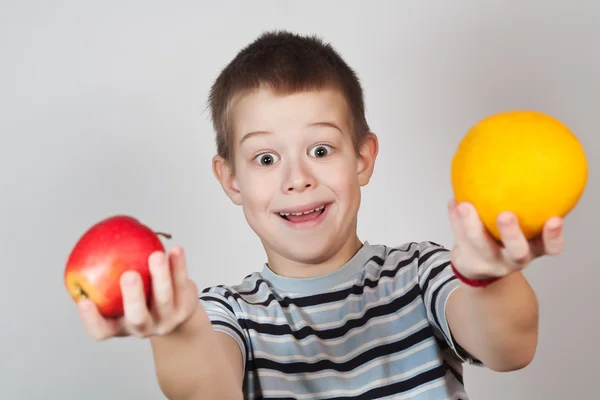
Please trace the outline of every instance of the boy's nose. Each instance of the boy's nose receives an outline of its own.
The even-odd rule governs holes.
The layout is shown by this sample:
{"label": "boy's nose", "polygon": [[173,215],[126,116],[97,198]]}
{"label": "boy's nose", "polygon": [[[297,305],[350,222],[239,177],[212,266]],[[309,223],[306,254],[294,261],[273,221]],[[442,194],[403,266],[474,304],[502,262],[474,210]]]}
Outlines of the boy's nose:
{"label": "boy's nose", "polygon": [[292,192],[301,192],[308,189],[316,187],[316,182],[314,177],[309,168],[301,162],[299,162],[294,165],[290,165],[288,171],[287,178],[284,182],[283,188],[285,192],[289,193]]}
{"label": "boy's nose", "polygon": [[301,184],[293,185],[289,186],[287,190],[290,191],[301,191],[304,189],[310,188],[312,185],[309,183],[307,183],[303,185]]}

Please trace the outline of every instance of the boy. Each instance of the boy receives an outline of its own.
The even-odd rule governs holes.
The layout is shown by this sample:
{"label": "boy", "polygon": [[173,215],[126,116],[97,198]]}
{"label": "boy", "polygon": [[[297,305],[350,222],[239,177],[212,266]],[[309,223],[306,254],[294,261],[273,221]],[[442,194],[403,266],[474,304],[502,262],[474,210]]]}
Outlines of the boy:
{"label": "boy", "polygon": [[239,285],[211,287],[199,294],[195,285],[187,278],[183,250],[177,246],[167,254],[155,253],[148,258],[153,280],[152,307],[147,309],[138,276],[128,271],[121,279],[126,317],[111,321],[102,319],[91,302],[79,303],[80,314],[91,335],[98,340],[126,335],[151,338],[159,386],[170,399],[467,399],[462,381],[462,362],[484,365],[496,371],[510,371],[525,367],[533,358],[537,342],[538,321],[536,297],[520,271],[535,257],[562,252],[562,222],[558,217],[548,220],[543,234],[533,242],[525,240],[513,215],[507,212],[497,217],[503,240],[499,244],[488,236],[472,204],[449,204],[448,211],[456,241],[451,251],[431,242],[408,243],[392,247],[361,242],[356,233],[361,187],[370,181],[378,150],[378,138],[370,131],[364,113],[362,89],[356,75],[332,48],[315,37],[305,37],[285,32],[266,33],[238,53],[213,84],[210,99],[218,150],[212,169],[230,200],[243,208],[246,219],[263,244],[268,260],[262,270],[245,277]]}

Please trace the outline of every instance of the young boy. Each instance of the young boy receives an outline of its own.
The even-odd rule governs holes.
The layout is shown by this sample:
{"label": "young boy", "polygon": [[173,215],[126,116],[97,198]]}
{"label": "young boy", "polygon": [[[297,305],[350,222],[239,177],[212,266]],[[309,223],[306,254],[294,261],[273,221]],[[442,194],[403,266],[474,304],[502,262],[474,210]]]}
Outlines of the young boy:
{"label": "young boy", "polygon": [[535,295],[520,271],[535,257],[562,252],[562,220],[551,218],[539,239],[527,242],[511,212],[497,217],[503,243],[490,239],[472,205],[449,203],[448,210],[456,241],[451,251],[433,242],[415,242],[392,246],[368,244],[357,237],[357,219],[362,187],[370,181],[378,151],[378,141],[365,120],[362,89],[353,71],[330,46],[318,39],[284,32],[266,33],[238,53],[216,80],[209,95],[218,149],[212,168],[230,201],[242,206],[247,221],[262,241],[268,259],[262,270],[245,277],[239,285],[211,287],[198,294],[195,284],[188,279],[183,251],[177,246],[167,254],[154,253],[149,260],[153,280],[152,307],[148,310],[137,274],[128,271],[121,279],[126,317],[118,320],[102,320],[93,304],[82,301],[79,305],[82,318],[91,335],[98,340],[127,335],[151,338],[159,386],[170,399],[468,399],[463,386],[462,363],[484,365],[499,372],[524,368],[533,358],[537,343],[538,319]]}

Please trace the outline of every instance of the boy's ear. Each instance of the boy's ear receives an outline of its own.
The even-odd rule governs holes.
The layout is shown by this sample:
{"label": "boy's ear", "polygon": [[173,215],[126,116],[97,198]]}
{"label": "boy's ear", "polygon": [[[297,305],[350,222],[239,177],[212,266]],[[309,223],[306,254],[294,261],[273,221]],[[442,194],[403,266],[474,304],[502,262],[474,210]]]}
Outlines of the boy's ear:
{"label": "boy's ear", "polygon": [[362,187],[368,184],[373,173],[375,163],[378,153],[378,139],[376,135],[370,132],[363,140],[358,157],[357,170],[359,183]]}
{"label": "boy's ear", "polygon": [[224,191],[234,204],[241,205],[241,194],[240,194],[236,179],[230,166],[226,160],[221,155],[215,155],[212,162],[213,172],[215,176],[220,183]]}

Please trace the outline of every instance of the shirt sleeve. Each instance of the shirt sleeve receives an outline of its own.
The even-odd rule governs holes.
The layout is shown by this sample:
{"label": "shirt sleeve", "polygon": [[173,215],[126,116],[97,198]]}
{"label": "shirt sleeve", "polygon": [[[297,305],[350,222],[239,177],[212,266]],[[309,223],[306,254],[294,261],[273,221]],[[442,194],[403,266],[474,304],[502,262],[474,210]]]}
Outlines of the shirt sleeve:
{"label": "shirt sleeve", "polygon": [[245,374],[248,351],[248,345],[238,316],[241,315],[241,310],[232,293],[227,289],[221,286],[210,287],[203,290],[199,297],[200,304],[203,306],[212,324],[214,330],[228,335],[234,339],[238,345],[242,355],[242,363]]}
{"label": "shirt sleeve", "polygon": [[437,337],[451,348],[456,356],[463,362],[475,365],[482,365],[482,362],[469,353],[456,342],[449,327],[446,315],[446,309],[447,301],[451,293],[459,287],[459,282],[451,268],[450,263],[450,251],[442,246],[432,242],[420,242],[419,247],[418,277],[421,290],[427,313],[427,317]]}

